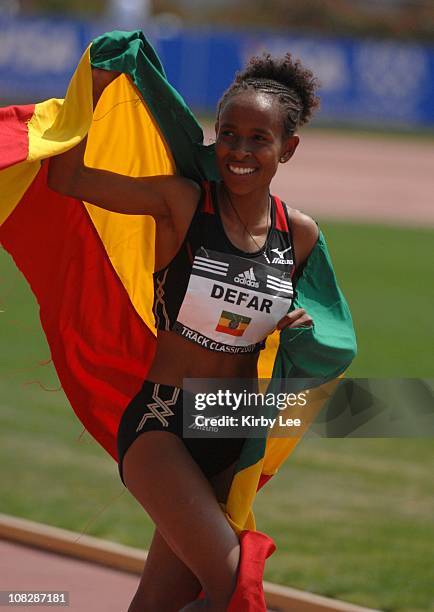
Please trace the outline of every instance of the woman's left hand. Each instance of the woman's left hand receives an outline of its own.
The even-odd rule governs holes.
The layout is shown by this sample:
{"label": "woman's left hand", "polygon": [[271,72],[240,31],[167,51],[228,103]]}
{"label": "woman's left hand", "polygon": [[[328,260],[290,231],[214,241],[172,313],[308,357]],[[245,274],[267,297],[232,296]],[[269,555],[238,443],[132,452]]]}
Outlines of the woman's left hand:
{"label": "woman's left hand", "polygon": [[313,320],[307,312],[303,308],[298,308],[289,313],[282,318],[278,323],[276,327],[280,331],[287,328],[311,327],[313,324]]}

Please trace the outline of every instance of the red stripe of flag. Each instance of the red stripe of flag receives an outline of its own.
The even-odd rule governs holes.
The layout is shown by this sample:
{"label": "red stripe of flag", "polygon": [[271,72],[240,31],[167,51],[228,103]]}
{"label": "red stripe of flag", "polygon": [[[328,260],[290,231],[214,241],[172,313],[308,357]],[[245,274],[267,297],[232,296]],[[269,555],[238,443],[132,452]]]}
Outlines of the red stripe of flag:
{"label": "red stripe of flag", "polygon": [[29,147],[27,122],[31,119],[34,113],[35,105],[14,106],[11,106],[0,109],[0,169],[4,168],[23,161],[27,159]]}
{"label": "red stripe of flag", "polygon": [[244,332],[244,329],[234,329],[221,325],[217,325],[216,330],[217,331],[228,334],[234,336],[242,336]]}
{"label": "red stripe of flag", "polygon": [[151,363],[155,347],[155,339],[135,310],[125,289],[111,265],[103,245],[83,204],[76,200],[58,194],[48,189],[46,182],[47,164],[45,164],[19,204],[0,228],[0,240],[13,257],[16,264],[28,281],[39,303],[41,320],[61,384],[76,414],[88,431],[113,457],[117,458],[116,435],[121,414],[132,397],[139,391]]}
{"label": "red stripe of flag", "polygon": [[271,479],[272,475],[261,474],[259,482],[257,487],[257,491],[258,491]]}

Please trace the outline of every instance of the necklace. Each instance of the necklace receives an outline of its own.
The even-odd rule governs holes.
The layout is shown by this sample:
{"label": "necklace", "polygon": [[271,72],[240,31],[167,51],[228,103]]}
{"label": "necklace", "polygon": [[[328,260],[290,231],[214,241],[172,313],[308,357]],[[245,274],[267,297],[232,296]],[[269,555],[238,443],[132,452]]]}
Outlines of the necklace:
{"label": "necklace", "polygon": [[269,237],[269,228],[271,205],[271,195],[269,192],[268,200],[267,215],[266,238],[262,249],[257,242],[240,216],[235,206],[234,206],[228,190],[224,187],[224,192],[227,199],[231,207],[244,229],[258,249],[258,251],[262,250],[267,263],[271,263],[268,257],[267,253],[267,249]]}

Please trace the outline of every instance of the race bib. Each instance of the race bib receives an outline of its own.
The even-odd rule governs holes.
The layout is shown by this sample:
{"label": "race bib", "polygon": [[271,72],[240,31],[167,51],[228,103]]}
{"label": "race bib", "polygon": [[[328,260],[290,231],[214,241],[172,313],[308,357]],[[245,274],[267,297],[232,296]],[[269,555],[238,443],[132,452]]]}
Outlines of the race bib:
{"label": "race bib", "polygon": [[290,274],[268,265],[238,256],[209,250],[202,247],[195,254],[188,287],[173,330],[188,339],[196,342],[202,346],[211,350],[234,353],[253,352],[257,350],[258,344],[274,330],[278,322],[289,310],[293,297],[293,289]]}

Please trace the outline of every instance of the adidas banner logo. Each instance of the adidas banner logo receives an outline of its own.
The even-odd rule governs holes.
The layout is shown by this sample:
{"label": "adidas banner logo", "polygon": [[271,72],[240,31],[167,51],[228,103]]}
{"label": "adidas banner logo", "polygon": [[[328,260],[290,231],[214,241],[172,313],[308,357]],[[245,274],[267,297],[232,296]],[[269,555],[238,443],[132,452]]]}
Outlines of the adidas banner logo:
{"label": "adidas banner logo", "polygon": [[271,289],[280,293],[285,293],[289,295],[293,296],[293,288],[292,283],[290,279],[286,280],[286,279],[267,274],[267,279],[266,284],[267,288]]}
{"label": "adidas banner logo", "polygon": [[253,271],[253,267],[239,274],[234,277],[234,282],[238,284],[256,288],[259,288],[259,283],[257,280]]}
{"label": "adidas banner logo", "polygon": [[228,263],[222,262],[212,259],[208,257],[203,257],[196,254],[193,263],[193,269],[199,270],[222,276],[227,276],[229,265]]}

